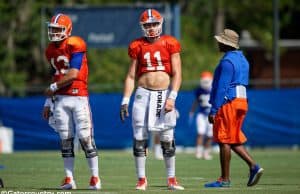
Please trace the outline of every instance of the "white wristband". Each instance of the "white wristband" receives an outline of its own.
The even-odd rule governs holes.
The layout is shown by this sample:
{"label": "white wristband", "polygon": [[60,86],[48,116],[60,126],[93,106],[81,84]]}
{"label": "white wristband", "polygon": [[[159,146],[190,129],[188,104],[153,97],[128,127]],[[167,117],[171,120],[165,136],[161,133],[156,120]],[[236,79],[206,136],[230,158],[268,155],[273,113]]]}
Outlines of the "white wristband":
{"label": "white wristband", "polygon": [[121,105],[128,104],[129,104],[130,100],[130,98],[128,97],[123,97],[121,104]]}
{"label": "white wristband", "polygon": [[50,91],[54,92],[58,90],[57,83],[55,82],[51,84],[50,85],[49,87]]}
{"label": "white wristband", "polygon": [[172,90],[169,95],[168,98],[173,99],[175,101],[177,97],[178,93],[177,92]]}

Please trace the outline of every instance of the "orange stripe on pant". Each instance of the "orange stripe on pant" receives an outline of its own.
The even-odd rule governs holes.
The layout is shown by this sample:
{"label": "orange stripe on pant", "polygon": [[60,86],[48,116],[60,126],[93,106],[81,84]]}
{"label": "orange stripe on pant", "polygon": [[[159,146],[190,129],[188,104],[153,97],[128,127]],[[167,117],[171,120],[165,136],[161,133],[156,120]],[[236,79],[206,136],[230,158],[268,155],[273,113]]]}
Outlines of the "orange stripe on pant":
{"label": "orange stripe on pant", "polygon": [[218,111],[215,117],[213,128],[213,135],[214,141],[218,143],[235,144],[240,144],[245,143],[247,139],[241,129],[244,119],[248,110],[248,106],[247,99],[243,98],[235,98],[235,99],[223,105]]}

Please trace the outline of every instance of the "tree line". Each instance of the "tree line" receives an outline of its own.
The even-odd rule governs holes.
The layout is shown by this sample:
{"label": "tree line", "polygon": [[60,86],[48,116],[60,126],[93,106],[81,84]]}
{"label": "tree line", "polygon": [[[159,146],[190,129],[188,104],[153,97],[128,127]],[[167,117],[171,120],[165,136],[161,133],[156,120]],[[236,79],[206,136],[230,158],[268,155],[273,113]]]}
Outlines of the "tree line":
{"label": "tree line", "polygon": [[[149,3],[149,1],[117,0],[54,0],[50,1],[42,0],[38,1],[32,0],[0,0],[0,7],[0,96],[16,96],[41,95],[45,87],[49,85],[50,77],[50,66],[44,56],[41,41],[42,36],[46,36],[41,29],[45,23],[51,18],[53,9],[57,6],[71,6],[82,4],[93,6],[98,6],[110,4]],[[229,27],[234,29],[238,32],[247,31],[267,49],[271,51],[272,47],[272,43],[273,1],[249,0],[171,0],[159,2],[172,3],[179,3],[181,8],[181,29],[182,59],[183,82],[182,89],[187,90],[192,89],[198,82],[199,73],[204,70],[208,70],[213,71],[220,56],[217,50],[213,35],[219,32],[225,27]],[[95,49],[89,48],[88,53],[90,73],[89,82],[89,88],[91,92],[121,92],[123,85],[123,81],[129,64],[129,60],[126,48]],[[293,13],[298,12],[300,7],[296,0],[278,0],[280,12],[280,27],[283,28],[289,26],[292,20]],[[46,18],[42,17],[42,10],[45,12]]]}

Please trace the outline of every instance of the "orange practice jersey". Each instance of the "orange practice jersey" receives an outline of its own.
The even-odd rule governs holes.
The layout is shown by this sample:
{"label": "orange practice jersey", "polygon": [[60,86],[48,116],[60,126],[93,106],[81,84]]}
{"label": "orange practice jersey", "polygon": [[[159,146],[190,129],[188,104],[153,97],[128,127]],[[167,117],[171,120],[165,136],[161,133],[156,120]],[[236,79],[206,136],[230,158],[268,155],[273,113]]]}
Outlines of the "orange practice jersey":
{"label": "orange practice jersey", "polygon": [[180,53],[181,49],[180,43],[173,37],[168,35],[163,35],[158,40],[153,43],[151,43],[144,37],[134,40],[129,46],[128,51],[128,55],[133,59],[137,59],[138,63],[137,76],[140,77],[143,73],[157,71],[163,71],[171,75],[172,75],[171,55],[175,53]]}
{"label": "orange practice jersey", "polygon": [[58,90],[56,94],[62,95],[83,96],[88,96],[87,84],[88,78],[88,69],[86,53],[87,48],[84,40],[79,37],[73,36],[66,39],[65,38],[58,48],[52,41],[48,46],[45,52],[47,58],[49,62],[55,70],[53,77],[53,81],[58,81],[69,71],[70,67],[70,63],[71,57],[73,53],[83,52],[84,53],[81,66],[78,77],[70,84]]}

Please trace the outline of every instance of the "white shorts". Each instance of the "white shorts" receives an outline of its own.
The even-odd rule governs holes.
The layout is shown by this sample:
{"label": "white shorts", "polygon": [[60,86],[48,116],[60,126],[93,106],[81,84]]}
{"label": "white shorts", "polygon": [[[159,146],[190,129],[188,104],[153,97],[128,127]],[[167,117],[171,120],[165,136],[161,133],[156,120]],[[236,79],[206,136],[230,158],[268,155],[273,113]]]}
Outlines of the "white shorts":
{"label": "white shorts", "polygon": [[[176,111],[175,109],[170,112],[165,113],[164,107],[167,96],[169,92],[168,90],[158,91],[148,90],[139,86],[136,91],[133,105],[132,116],[132,124],[134,131],[134,137],[138,139],[148,137],[147,133],[150,131],[172,131],[165,133],[173,134],[173,130],[176,125]],[[173,135],[172,138],[173,140]]]}
{"label": "white shorts", "polygon": [[88,97],[84,96],[75,96],[57,95],[52,107],[50,107],[53,114],[49,119],[49,124],[55,131],[59,133],[61,139],[67,139],[75,137],[75,131],[79,139],[88,137],[89,136],[93,136],[93,130],[91,114]]}
{"label": "white shorts", "polygon": [[196,117],[196,123],[197,131],[199,135],[206,135],[208,137],[212,137],[213,135],[212,124],[210,124],[208,120],[208,116],[204,114],[200,113],[198,113]]}

